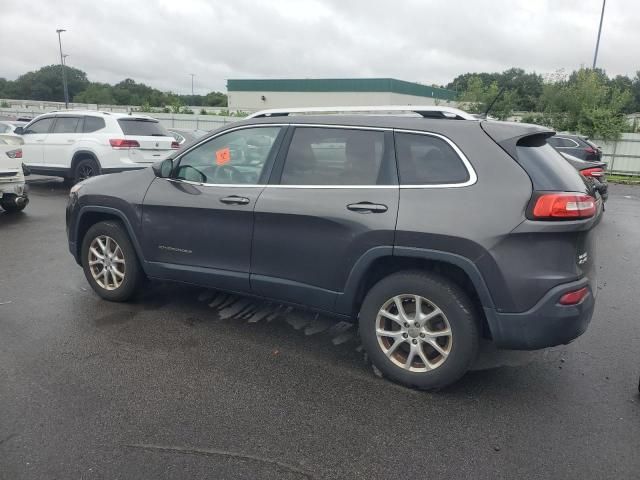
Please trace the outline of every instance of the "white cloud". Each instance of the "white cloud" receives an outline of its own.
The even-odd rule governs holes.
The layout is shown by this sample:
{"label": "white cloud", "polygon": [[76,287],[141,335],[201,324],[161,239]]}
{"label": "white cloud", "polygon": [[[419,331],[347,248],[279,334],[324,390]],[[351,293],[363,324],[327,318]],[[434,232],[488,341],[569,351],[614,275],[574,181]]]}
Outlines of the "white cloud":
{"label": "white cloud", "polygon": [[[600,0],[430,0],[396,1],[362,0],[305,0],[149,1],[101,0],[93,3],[81,0],[41,1],[28,2],[4,2],[0,43],[4,47],[0,75],[12,79],[27,71],[59,61],[56,28],[67,28],[62,44],[70,65],[85,70],[91,80],[114,83],[128,77],[162,89],[183,93],[190,92],[190,72],[196,73],[195,83],[198,93],[225,89],[226,79],[248,77],[388,77],[442,84],[468,71],[500,71],[514,66],[543,73],[563,68],[568,71],[591,64],[601,5]],[[640,67],[635,46],[640,44],[640,31],[635,24],[640,15],[640,3],[611,1],[607,7],[598,64],[610,74],[634,74]]]}

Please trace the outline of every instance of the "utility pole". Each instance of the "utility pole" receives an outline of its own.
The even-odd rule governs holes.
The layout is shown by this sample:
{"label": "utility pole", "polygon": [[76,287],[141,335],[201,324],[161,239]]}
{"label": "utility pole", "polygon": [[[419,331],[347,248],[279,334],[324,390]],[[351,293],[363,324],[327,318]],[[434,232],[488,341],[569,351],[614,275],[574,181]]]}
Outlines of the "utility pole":
{"label": "utility pole", "polygon": [[189,74],[191,77],[191,87],[192,103],[194,100],[193,101],[194,94],[194,80],[195,74],[191,73]]}
{"label": "utility pole", "polygon": [[605,10],[606,0],[603,0],[602,8],[599,26],[596,45],[595,50],[592,69],[594,69],[595,71],[596,66],[598,53],[602,27],[603,21],[604,12]]}
{"label": "utility pole", "polygon": [[57,29],[56,31],[58,35],[59,41],[60,54],[60,58],[62,73],[63,85],[65,105],[65,109],[68,109],[69,99],[65,67],[61,44],[61,33],[67,31],[64,29]]}

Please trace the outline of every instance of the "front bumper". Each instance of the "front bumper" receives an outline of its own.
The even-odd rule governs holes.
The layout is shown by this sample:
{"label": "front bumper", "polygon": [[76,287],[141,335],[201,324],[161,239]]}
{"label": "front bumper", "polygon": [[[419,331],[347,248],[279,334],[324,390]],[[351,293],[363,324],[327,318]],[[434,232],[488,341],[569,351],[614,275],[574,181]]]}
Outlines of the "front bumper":
{"label": "front bumper", "polygon": [[[591,286],[587,278],[578,281],[560,285],[552,289],[532,308],[526,312],[516,313],[502,313],[485,307],[485,312],[494,343],[500,348],[522,350],[534,350],[568,343],[584,333],[589,325],[595,307],[595,292],[598,288]],[[565,293],[585,287],[589,287],[589,293],[582,301],[575,305],[562,305],[558,303],[561,296]]]}

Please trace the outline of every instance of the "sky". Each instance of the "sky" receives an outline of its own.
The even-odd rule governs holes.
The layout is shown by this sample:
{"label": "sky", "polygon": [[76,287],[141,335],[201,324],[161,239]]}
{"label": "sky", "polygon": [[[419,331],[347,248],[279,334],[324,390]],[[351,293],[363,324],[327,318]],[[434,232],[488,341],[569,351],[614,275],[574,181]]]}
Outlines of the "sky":
{"label": "sky", "polygon": [[[56,29],[63,28],[62,41],[68,65],[84,70],[91,81],[116,83],[127,77],[165,91],[191,93],[191,73],[195,73],[194,92],[203,94],[213,90],[226,91],[227,78],[326,78],[389,77],[429,84],[445,84],[465,72],[502,71],[514,66],[544,74],[592,65],[602,0],[225,0],[32,0],[28,2],[2,0],[0,36],[0,77],[14,79],[23,73],[60,61]],[[611,76],[621,74],[633,76],[640,67],[639,0],[607,0],[598,63]]]}

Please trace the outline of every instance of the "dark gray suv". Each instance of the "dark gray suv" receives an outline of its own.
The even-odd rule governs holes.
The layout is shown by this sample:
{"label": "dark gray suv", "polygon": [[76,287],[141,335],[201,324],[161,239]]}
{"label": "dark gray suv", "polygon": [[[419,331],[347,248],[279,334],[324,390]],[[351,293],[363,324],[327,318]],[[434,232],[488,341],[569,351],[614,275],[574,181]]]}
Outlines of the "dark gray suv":
{"label": "dark gray suv", "polygon": [[585,331],[592,315],[596,291],[592,229],[599,220],[603,206],[590,185],[545,141],[555,132],[539,126],[480,120],[451,108],[413,107],[414,116],[394,114],[400,107],[377,108],[378,114],[293,115],[291,111],[270,111],[219,129],[152,168],[92,178],[73,187],[67,209],[68,247],[94,290],[106,300],[127,301],[144,278],[170,280],[272,299],[358,321],[361,339],[371,361],[389,379],[421,389],[438,389],[458,379],[472,366],[481,336],[505,349],[537,349],[570,342]]}

